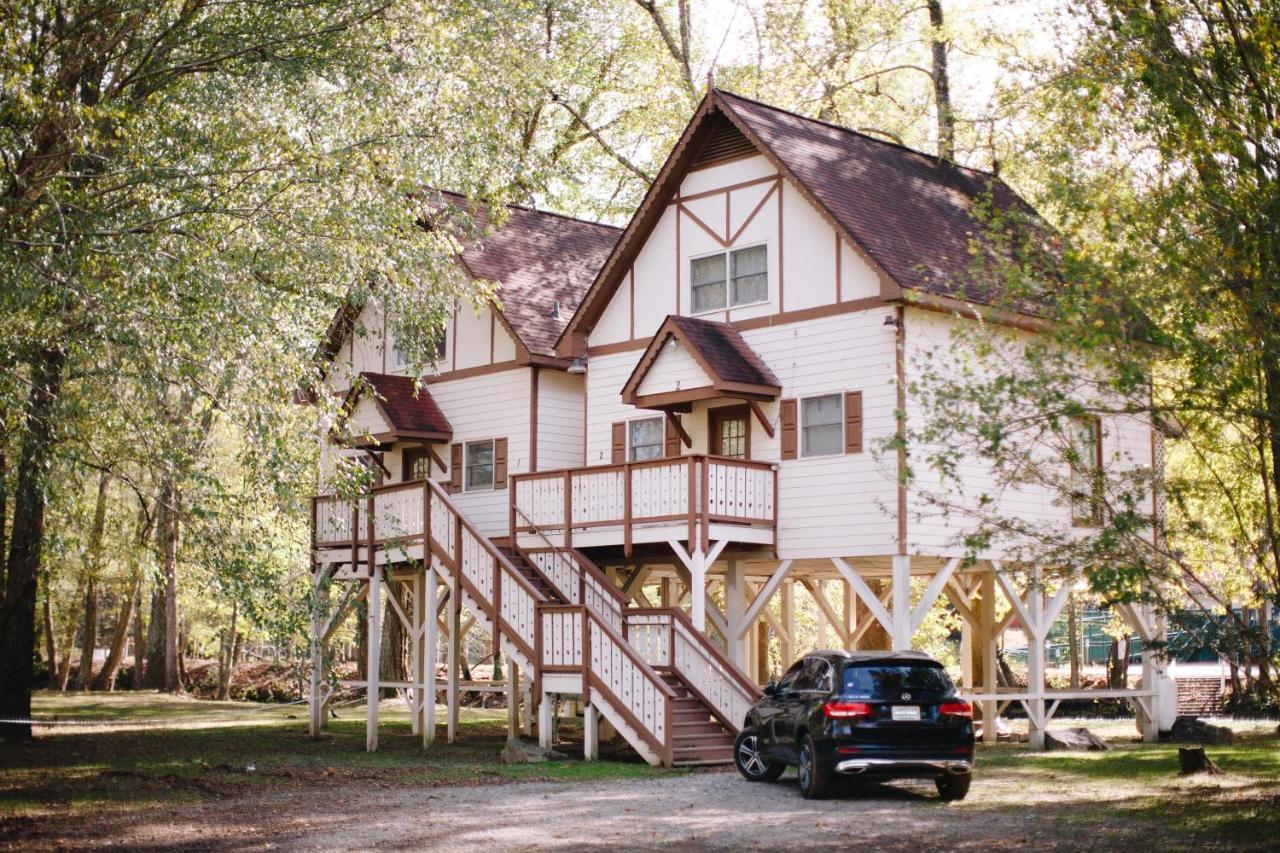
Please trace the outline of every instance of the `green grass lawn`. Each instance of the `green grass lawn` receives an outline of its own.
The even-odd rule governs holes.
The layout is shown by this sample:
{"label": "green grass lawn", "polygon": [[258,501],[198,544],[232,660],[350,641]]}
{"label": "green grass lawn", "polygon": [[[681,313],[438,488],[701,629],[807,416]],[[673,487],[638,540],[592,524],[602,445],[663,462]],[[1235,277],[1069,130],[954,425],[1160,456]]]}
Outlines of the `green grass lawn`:
{"label": "green grass lawn", "polygon": [[[411,732],[403,702],[383,702],[379,752],[364,752],[363,706],[341,707],[323,739],[308,738],[305,707],[206,702],[147,693],[98,695],[41,693],[34,704],[36,718],[91,721],[98,725],[38,729],[34,742],[0,745],[0,846],[40,823],[89,815],[104,820],[133,811],[280,792],[463,785],[538,780],[561,782],[653,778],[679,772],[652,768],[638,761],[581,762],[579,744],[565,745],[568,761],[506,766],[497,758],[506,736],[506,711],[463,710],[459,741],[447,745],[442,734],[426,753]],[[974,789],[965,803],[952,804],[962,812],[1011,819],[1031,808],[1052,816],[1062,841],[1095,842],[1113,818],[1150,826],[1152,841],[1210,848],[1247,844],[1266,847],[1280,839],[1280,741],[1274,723],[1232,722],[1238,740],[1231,746],[1209,747],[1209,754],[1227,773],[1222,776],[1179,777],[1176,744],[1140,744],[1131,721],[1055,721],[1054,728],[1084,724],[1115,746],[1105,753],[1031,753],[1022,743],[980,746]],[[581,731],[569,721],[563,727],[569,741]]]}
{"label": "green grass lawn", "polygon": [[[151,693],[81,694],[39,693],[32,713],[36,719],[94,721],[103,725],[38,728],[33,742],[0,745],[0,818],[35,818],[62,814],[129,810],[278,790],[342,786],[355,782],[367,787],[424,786],[541,780],[554,781],[647,777],[666,772],[637,761],[580,761],[581,750],[565,749],[571,760],[506,766],[498,758],[506,736],[506,711],[462,709],[458,741],[446,744],[442,725],[436,743],[424,753],[419,737],[412,735],[404,703],[388,699],[380,709],[379,751],[365,752],[364,706],[340,707],[321,740],[308,737],[306,707],[199,701]],[[561,729],[572,739],[574,727],[566,722]]]}

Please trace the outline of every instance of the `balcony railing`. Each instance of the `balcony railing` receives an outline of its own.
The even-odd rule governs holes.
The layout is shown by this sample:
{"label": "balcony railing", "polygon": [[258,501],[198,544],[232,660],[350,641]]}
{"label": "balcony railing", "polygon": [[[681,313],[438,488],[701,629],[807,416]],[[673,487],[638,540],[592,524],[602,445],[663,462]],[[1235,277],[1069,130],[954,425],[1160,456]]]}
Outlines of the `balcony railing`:
{"label": "balcony railing", "polygon": [[597,528],[618,528],[623,546],[629,551],[637,528],[655,525],[687,525],[687,538],[692,542],[701,537],[702,547],[707,548],[711,523],[773,529],[776,543],[777,501],[777,468],[768,463],[701,455],[691,455],[638,462],[606,465],[516,475],[511,478],[511,528],[514,533],[561,534],[564,547],[572,547],[574,532]]}

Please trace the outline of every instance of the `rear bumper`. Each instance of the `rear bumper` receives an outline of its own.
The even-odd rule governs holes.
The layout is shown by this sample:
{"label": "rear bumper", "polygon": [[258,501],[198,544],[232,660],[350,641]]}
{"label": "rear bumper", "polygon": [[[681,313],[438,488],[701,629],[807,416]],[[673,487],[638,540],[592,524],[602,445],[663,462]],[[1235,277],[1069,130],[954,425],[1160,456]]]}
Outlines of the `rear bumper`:
{"label": "rear bumper", "polygon": [[885,758],[850,758],[837,761],[834,768],[837,773],[848,775],[872,775],[900,777],[935,777],[949,775],[962,775],[970,773],[972,769],[972,762],[968,760],[953,759]]}

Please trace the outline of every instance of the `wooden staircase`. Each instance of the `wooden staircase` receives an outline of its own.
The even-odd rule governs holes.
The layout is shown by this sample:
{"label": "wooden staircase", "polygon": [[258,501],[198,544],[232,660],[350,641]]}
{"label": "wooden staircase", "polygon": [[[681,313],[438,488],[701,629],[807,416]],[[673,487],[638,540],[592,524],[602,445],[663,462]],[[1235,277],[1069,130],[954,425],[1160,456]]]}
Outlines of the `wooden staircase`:
{"label": "wooden staircase", "polygon": [[658,669],[659,674],[663,680],[676,694],[672,715],[674,747],[674,764],[678,766],[709,765],[731,763],[733,759],[734,734],[712,715],[707,705],[695,695],[687,683],[676,673],[668,669]]}
{"label": "wooden staircase", "polygon": [[[676,695],[672,710],[672,720],[674,747],[674,764],[678,766],[707,765],[732,763],[732,751],[735,734],[716,719],[708,705],[702,701],[678,673],[668,668],[657,668],[658,674]],[[506,559],[550,602],[567,605],[566,599],[527,556],[517,549],[494,542]]]}

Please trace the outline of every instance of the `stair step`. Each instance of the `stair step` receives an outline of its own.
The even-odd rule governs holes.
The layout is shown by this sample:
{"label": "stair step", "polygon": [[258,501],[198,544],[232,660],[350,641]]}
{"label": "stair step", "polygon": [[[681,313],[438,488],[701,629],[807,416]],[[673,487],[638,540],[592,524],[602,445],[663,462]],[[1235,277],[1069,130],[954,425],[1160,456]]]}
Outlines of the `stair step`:
{"label": "stair step", "polygon": [[719,758],[692,760],[685,760],[677,759],[672,763],[676,766],[685,767],[704,766],[723,765],[732,763],[732,754]]}
{"label": "stair step", "polygon": [[705,748],[694,748],[682,750],[678,748],[673,752],[673,762],[678,765],[685,765],[695,763],[728,763],[732,761],[732,747],[718,746]]}
{"label": "stair step", "polygon": [[676,734],[673,739],[676,749],[686,748],[719,746],[720,747],[731,747],[735,738],[728,733],[716,734],[694,734],[685,736]]}
{"label": "stair step", "polygon": [[712,720],[682,721],[673,719],[673,733],[676,738],[693,735],[714,735],[724,732],[724,728],[718,721]]}

